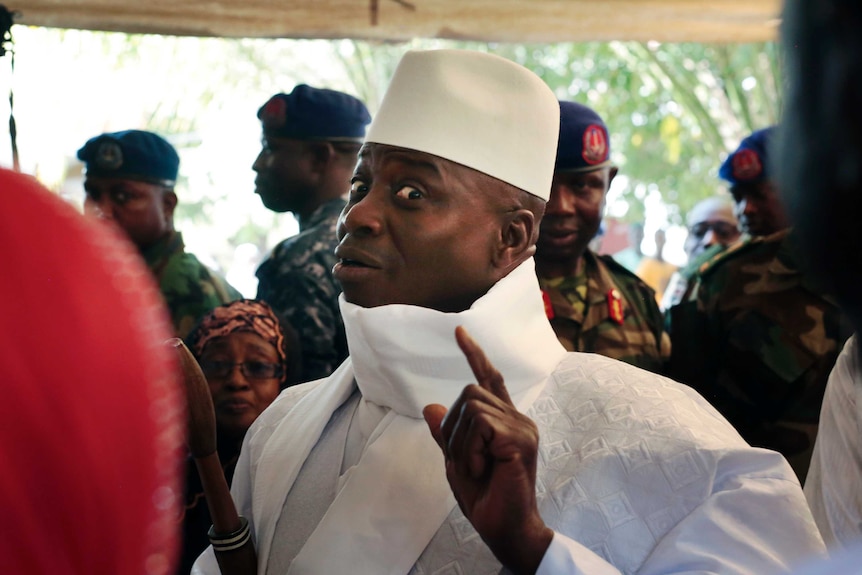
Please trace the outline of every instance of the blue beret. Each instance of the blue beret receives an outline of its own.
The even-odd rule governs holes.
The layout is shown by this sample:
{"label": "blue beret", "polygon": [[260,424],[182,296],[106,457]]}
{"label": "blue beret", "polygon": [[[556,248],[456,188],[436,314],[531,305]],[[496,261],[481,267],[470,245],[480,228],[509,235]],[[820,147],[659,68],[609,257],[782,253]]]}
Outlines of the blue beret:
{"label": "blue beret", "polygon": [[350,140],[359,142],[364,139],[366,127],[372,119],[364,103],[352,96],[334,90],[314,88],[304,84],[296,86],[290,94],[279,93],[273,96],[258,111],[257,116],[262,122],[264,134],[269,136],[305,140],[315,139],[322,140]]}
{"label": "blue beret", "polygon": [[738,148],[726,158],[719,171],[719,176],[734,186],[749,183],[756,183],[770,178],[768,154],[768,149],[775,127],[773,126],[755,132],[743,139]]}
{"label": "blue beret", "polygon": [[103,134],[90,139],[77,153],[78,159],[85,163],[88,176],[122,178],[164,184],[172,187],[176,181],[179,164],[179,157],[174,147],[161,137],[153,133],[139,130],[129,130]]}
{"label": "blue beret", "polygon": [[560,106],[561,122],[556,162],[555,171],[588,171],[611,165],[610,158],[610,145],[607,127],[599,115],[591,109],[578,103],[573,102],[561,101]]}

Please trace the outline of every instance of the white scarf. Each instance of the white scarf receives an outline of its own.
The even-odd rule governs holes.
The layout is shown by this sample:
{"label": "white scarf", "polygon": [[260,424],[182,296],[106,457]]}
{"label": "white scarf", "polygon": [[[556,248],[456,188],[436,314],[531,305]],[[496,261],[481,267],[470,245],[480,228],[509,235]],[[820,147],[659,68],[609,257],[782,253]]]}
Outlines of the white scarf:
{"label": "white scarf", "polygon": [[547,321],[531,258],[490,289],[470,309],[460,313],[443,313],[425,308],[398,304],[365,309],[340,300],[351,356],[329,379],[307,394],[280,423],[263,450],[255,472],[252,507],[258,541],[259,573],[265,572],[277,519],[285,498],[300,469],[334,411],[354,392],[354,381],[365,399],[392,409],[383,419],[323,519],[291,565],[290,574],[343,573],[349,572],[406,574],[456,504],[445,477],[442,455],[421,416],[422,408],[431,402],[451,406],[465,385],[476,381],[454,338],[455,327],[464,325],[502,375],[511,396],[520,410],[525,411],[543,388],[543,383],[566,354]]}

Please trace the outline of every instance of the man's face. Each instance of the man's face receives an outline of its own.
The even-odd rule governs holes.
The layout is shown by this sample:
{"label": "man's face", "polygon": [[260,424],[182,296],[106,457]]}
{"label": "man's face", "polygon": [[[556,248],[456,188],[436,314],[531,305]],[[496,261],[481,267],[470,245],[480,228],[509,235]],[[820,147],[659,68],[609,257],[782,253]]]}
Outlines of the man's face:
{"label": "man's face", "polygon": [[429,154],[377,144],[367,144],[362,148],[352,180],[349,199],[338,221],[337,235],[340,242],[335,252],[340,261],[334,266],[334,274],[341,284],[347,301],[363,307],[373,307],[390,304],[409,304],[447,312],[463,311],[486,292],[501,276],[492,264],[493,250],[501,235],[501,214],[493,197],[496,181],[473,170]]}
{"label": "man's face", "polygon": [[313,154],[308,143],[298,140],[271,137],[265,135],[262,142],[262,149],[252,167],[257,174],[255,181],[255,193],[259,195],[264,205],[269,209],[276,212],[299,212],[314,195],[316,185],[313,170]]}
{"label": "man's face", "polygon": [[84,205],[85,213],[111,221],[124,231],[135,244],[141,249],[151,246],[173,230],[173,213],[177,202],[176,195],[170,190],[160,185],[125,179],[87,176],[84,183],[86,195]]}
{"label": "man's face", "polygon": [[736,203],[736,211],[742,230],[754,236],[762,236],[771,234],[788,227],[789,223],[775,187],[770,181],[757,182],[759,183],[738,185],[732,188],[731,192]]}
{"label": "man's face", "polygon": [[737,241],[741,234],[736,222],[727,208],[719,204],[707,207],[690,217],[691,223],[688,230],[688,235],[685,241],[684,249],[690,259],[696,257],[714,245],[727,246]]}
{"label": "man's face", "polygon": [[553,179],[550,198],[546,206],[545,214],[541,222],[535,259],[559,262],[574,262],[583,254],[589,243],[597,233],[602,219],[606,193],[613,178],[616,174],[616,168],[606,167],[587,172],[555,172]]}

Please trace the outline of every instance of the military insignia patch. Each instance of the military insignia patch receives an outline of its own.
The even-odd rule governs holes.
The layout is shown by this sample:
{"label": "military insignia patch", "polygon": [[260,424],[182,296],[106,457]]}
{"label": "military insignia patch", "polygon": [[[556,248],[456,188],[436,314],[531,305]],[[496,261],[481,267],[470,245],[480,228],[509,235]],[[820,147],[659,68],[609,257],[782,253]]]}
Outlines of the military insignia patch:
{"label": "military insignia patch", "polygon": [[601,163],[607,160],[608,156],[608,145],[606,133],[602,127],[596,124],[590,124],[585,130],[583,136],[583,144],[582,157],[587,164],[593,165]]}
{"label": "military insignia patch", "polygon": [[542,289],[542,295],[544,306],[545,312],[548,319],[554,319],[555,314],[551,300],[548,292]]}
{"label": "military insignia patch", "polygon": [[110,140],[105,140],[99,144],[95,157],[95,163],[99,168],[107,170],[115,170],[121,167],[123,163],[123,155],[121,147],[117,142]]}
{"label": "military insignia patch", "polygon": [[279,97],[272,97],[265,105],[261,113],[260,119],[263,125],[264,129],[275,130],[282,128],[285,124],[287,119],[287,104],[283,98]]}
{"label": "military insignia patch", "polygon": [[751,180],[755,179],[761,175],[763,171],[763,166],[760,158],[756,151],[749,149],[742,149],[733,157],[732,164],[732,173],[734,178],[738,180]]}
{"label": "military insignia patch", "polygon": [[607,294],[608,311],[610,319],[619,325],[623,325],[624,321],[624,314],[622,304],[622,299],[620,293],[617,289],[610,289]]}

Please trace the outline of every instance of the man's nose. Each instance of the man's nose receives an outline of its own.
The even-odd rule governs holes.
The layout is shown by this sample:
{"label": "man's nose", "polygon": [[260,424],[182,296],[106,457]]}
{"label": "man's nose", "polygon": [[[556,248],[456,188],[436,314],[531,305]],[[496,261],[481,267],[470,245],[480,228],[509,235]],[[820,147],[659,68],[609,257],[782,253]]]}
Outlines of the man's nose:
{"label": "man's nose", "polygon": [[347,234],[363,234],[378,235],[383,229],[383,216],[384,204],[382,200],[382,193],[376,193],[370,191],[358,201],[347,205],[339,218],[339,236],[342,237]]}
{"label": "man's nose", "polygon": [[717,236],[712,228],[709,228],[704,235],[702,241],[704,248],[708,248],[714,245],[719,243]]}
{"label": "man's nose", "polygon": [[259,172],[266,167],[267,159],[267,150],[262,150],[258,155],[252,165],[252,171]]}
{"label": "man's nose", "polygon": [[546,205],[545,215],[565,215],[574,213],[575,209],[575,204],[572,193],[564,186],[559,185],[555,185],[552,190],[548,201]]}

